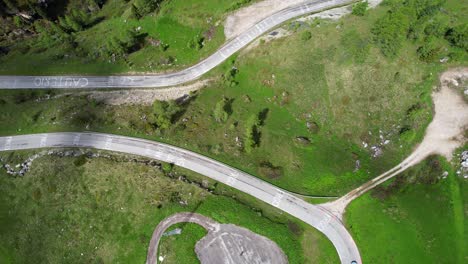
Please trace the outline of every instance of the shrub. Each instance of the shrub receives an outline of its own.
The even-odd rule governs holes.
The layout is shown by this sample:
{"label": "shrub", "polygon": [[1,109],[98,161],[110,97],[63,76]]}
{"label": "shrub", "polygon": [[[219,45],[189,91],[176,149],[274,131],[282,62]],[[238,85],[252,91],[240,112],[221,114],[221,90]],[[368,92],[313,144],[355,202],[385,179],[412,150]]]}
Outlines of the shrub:
{"label": "shrub", "polygon": [[417,53],[419,57],[422,61],[429,62],[430,62],[436,59],[442,47],[438,46],[434,37],[431,37],[426,40],[424,44],[418,48]]}
{"label": "shrub", "polygon": [[231,67],[233,68],[228,69],[224,75],[223,76],[224,81],[231,86],[234,86],[238,84],[238,83],[235,79],[236,76],[238,72],[238,69],[235,67]]}
{"label": "shrub", "polygon": [[109,38],[104,47],[102,51],[102,55],[106,56],[110,56],[114,54],[118,56],[123,56],[131,52],[135,47],[138,43],[138,37],[136,33],[132,31],[128,30],[126,31],[125,31],[123,35],[119,37],[120,38],[114,36],[114,37]]}
{"label": "shrub", "polygon": [[446,38],[453,46],[461,48],[467,51],[468,51],[468,26],[467,24],[463,24],[449,29],[446,34]]}
{"label": "shrub", "polygon": [[433,21],[425,26],[424,31],[425,35],[428,36],[442,37],[447,31],[447,25],[444,23],[440,21]]}
{"label": "shrub", "polygon": [[74,160],[74,162],[73,162],[76,167],[80,167],[86,164],[87,162],[87,160],[86,155],[80,155],[79,157]]}
{"label": "shrub", "polygon": [[396,10],[386,14],[385,16],[377,20],[371,30],[374,38],[374,41],[384,55],[388,57],[393,57],[397,55],[399,50],[400,49],[408,31],[409,27],[409,21],[407,16],[400,10]]}
{"label": "shrub", "polygon": [[90,14],[83,11],[74,9],[68,14],[63,17],[59,17],[59,24],[65,32],[66,31],[70,33],[73,32],[78,32],[90,26],[93,22]]}
{"label": "shrub", "polygon": [[136,0],[134,1],[134,5],[136,8],[137,12],[140,17],[142,17],[154,11],[159,8],[160,4],[164,1],[162,0]]}
{"label": "shrub", "polygon": [[358,3],[353,6],[352,10],[352,14],[358,16],[364,16],[366,14],[368,6],[368,2],[367,1],[363,1],[363,2]]}
{"label": "shrub", "polygon": [[260,165],[259,170],[259,174],[270,179],[276,179],[282,176],[283,174],[283,170],[282,168],[278,166],[274,166],[272,163],[268,162],[262,162]]}
{"label": "shrub", "polygon": [[227,110],[228,106],[228,100],[225,98],[224,98],[216,104],[214,111],[214,117],[217,122],[226,122],[229,116],[229,114]]}
{"label": "shrub", "polygon": [[203,48],[204,46],[204,37],[202,37],[198,35],[197,35],[187,43],[187,47],[193,49],[199,50]]}
{"label": "shrub", "polygon": [[182,111],[181,107],[177,105],[175,101],[171,101],[169,102],[156,100],[153,104],[153,112],[155,119],[155,124],[158,128],[162,129],[166,129],[170,127],[173,122],[176,115]]}
{"label": "shrub", "polygon": [[62,28],[51,22],[43,19],[41,19],[34,22],[34,27],[36,32],[39,33],[39,40],[47,46],[51,46],[53,45],[58,41],[71,41],[71,37],[66,34],[62,29]]}
{"label": "shrub", "polygon": [[23,26],[23,22],[21,18],[18,16],[14,16],[13,21],[16,27],[21,28]]}
{"label": "shrub", "polygon": [[303,31],[301,35],[301,39],[304,41],[310,40],[312,37],[312,35],[310,31]]}
{"label": "shrub", "polygon": [[[396,56],[405,38],[409,38],[415,40],[419,39],[426,21],[430,20],[440,9],[445,0],[407,0],[405,1],[393,1],[386,3],[391,7],[385,16],[377,20],[371,30],[376,44],[385,56],[390,57]],[[428,28],[428,34],[434,29]],[[434,28],[435,29],[434,33],[440,29]]]}
{"label": "shrub", "polygon": [[173,168],[173,164],[168,163],[164,162],[163,161],[162,166],[161,168],[164,173],[169,173],[171,172]]}
{"label": "shrub", "polygon": [[39,96],[37,90],[24,90],[15,94],[14,99],[14,103],[17,104],[21,104],[30,101],[36,100]]}

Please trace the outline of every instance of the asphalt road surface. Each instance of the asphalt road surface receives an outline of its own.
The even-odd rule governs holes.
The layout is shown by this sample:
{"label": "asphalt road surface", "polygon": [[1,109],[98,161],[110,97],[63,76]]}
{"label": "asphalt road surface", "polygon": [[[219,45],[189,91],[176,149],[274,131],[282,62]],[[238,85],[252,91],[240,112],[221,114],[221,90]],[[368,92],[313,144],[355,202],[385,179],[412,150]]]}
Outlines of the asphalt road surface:
{"label": "asphalt road surface", "polygon": [[180,84],[195,80],[215,67],[220,64],[229,57],[269,30],[293,18],[339,6],[347,5],[357,0],[315,0],[313,1],[304,1],[304,3],[284,9],[261,21],[237,37],[231,40],[213,54],[204,60],[193,66],[178,72],[160,75],[150,75],[140,76],[136,75],[124,76],[0,76],[0,89],[22,89],[65,88],[69,89],[92,88],[154,88],[171,86]]}
{"label": "asphalt road surface", "polygon": [[175,164],[228,185],[276,207],[314,227],[326,235],[335,247],[342,263],[361,263],[359,251],[354,241],[340,220],[330,212],[320,207],[308,203],[270,184],[250,175],[219,162],[187,150],[161,143],[135,138],[96,133],[48,133],[46,134],[36,134],[6,137],[0,137],[0,151],[62,147],[87,147],[138,155]]}

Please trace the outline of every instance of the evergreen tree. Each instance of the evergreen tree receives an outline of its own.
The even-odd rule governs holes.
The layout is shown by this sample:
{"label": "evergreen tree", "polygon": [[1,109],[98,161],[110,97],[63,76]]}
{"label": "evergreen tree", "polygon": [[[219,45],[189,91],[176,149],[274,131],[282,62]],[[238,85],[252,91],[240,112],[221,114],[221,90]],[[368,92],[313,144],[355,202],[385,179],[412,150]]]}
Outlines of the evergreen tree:
{"label": "evergreen tree", "polygon": [[244,144],[244,148],[246,152],[250,153],[254,147],[258,146],[260,138],[259,128],[260,124],[260,121],[258,115],[253,115],[247,120],[246,127]]}
{"label": "evergreen tree", "polygon": [[18,7],[16,1],[12,0],[2,0],[3,2],[10,11],[16,13],[18,12]]}

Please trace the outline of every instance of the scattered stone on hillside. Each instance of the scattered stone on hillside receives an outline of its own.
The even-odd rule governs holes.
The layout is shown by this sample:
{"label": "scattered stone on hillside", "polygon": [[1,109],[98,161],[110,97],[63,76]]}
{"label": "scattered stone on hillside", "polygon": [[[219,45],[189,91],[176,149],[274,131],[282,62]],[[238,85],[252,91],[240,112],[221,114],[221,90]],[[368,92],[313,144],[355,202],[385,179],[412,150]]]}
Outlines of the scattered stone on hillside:
{"label": "scattered stone on hillside", "polygon": [[449,61],[449,57],[446,57],[442,58],[440,60],[439,59],[440,63],[445,63]]}
{"label": "scattered stone on hillside", "polygon": [[309,138],[303,136],[299,136],[295,138],[295,140],[296,142],[301,144],[303,145],[307,145],[311,144],[311,142]]}
{"label": "scattered stone on hillside", "polygon": [[372,157],[376,158],[379,157],[383,155],[383,151],[381,147],[377,145],[371,147]]}
{"label": "scattered stone on hillside", "polygon": [[202,180],[201,184],[204,189],[209,188],[210,184],[209,185],[209,181],[204,179],[205,180]]}
{"label": "scattered stone on hillside", "polygon": [[317,134],[319,131],[320,130],[319,125],[315,122],[308,121],[307,120],[306,125],[309,131],[313,134]]}
{"label": "scattered stone on hillside", "polygon": [[467,152],[466,150],[462,152],[461,157],[461,165],[464,169],[468,169],[468,150]]}
{"label": "scattered stone on hillside", "polygon": [[354,172],[358,171],[361,167],[361,165],[360,160],[356,160],[355,163],[355,168]]}
{"label": "scattered stone on hillside", "polygon": [[250,97],[248,95],[244,95],[243,97],[243,101],[246,103],[250,103],[252,101]]}
{"label": "scattered stone on hillside", "polygon": [[161,44],[161,40],[152,38],[148,38],[147,40],[150,45],[154,47],[159,47]]}
{"label": "scattered stone on hillside", "polygon": [[243,143],[240,137],[238,136],[237,135],[235,139],[236,145],[237,146],[241,148],[243,147]]}
{"label": "scattered stone on hillside", "polygon": [[14,176],[23,176],[29,171],[34,160],[41,157],[48,155],[48,156],[65,157],[79,157],[84,155],[87,158],[104,158],[109,159],[113,161],[122,161],[138,163],[154,167],[158,169],[162,168],[160,162],[154,160],[131,158],[124,155],[113,155],[101,152],[93,152],[90,150],[75,149],[63,150],[59,149],[55,150],[42,151],[33,155],[27,159],[23,162],[14,166],[14,169],[10,164],[6,164],[4,160],[0,157],[0,163],[5,165],[1,166],[6,170],[7,174]]}
{"label": "scattered stone on hillside", "polygon": [[465,179],[468,179],[468,150],[464,150],[460,155],[460,167],[456,172],[456,174]]}
{"label": "scattered stone on hillside", "polygon": [[448,171],[444,171],[442,175],[441,176],[442,179],[448,178],[446,177],[449,175]]}
{"label": "scattered stone on hillside", "polygon": [[[19,170],[16,170],[13,168],[8,164],[4,164],[3,167],[6,171],[7,174],[14,176],[23,176],[29,171],[33,161],[42,155],[40,154],[35,154],[27,159],[22,163],[16,165],[15,168],[18,169],[19,167]],[[4,163],[3,159],[0,158],[0,163]]]}
{"label": "scattered stone on hillside", "polygon": [[211,41],[213,38],[216,32],[216,27],[212,26],[208,29],[208,30],[203,33],[204,38],[208,41]]}
{"label": "scattered stone on hillside", "polygon": [[163,232],[163,236],[169,236],[180,235],[182,233],[182,229],[180,228],[175,228],[175,229],[168,231],[164,233]]}

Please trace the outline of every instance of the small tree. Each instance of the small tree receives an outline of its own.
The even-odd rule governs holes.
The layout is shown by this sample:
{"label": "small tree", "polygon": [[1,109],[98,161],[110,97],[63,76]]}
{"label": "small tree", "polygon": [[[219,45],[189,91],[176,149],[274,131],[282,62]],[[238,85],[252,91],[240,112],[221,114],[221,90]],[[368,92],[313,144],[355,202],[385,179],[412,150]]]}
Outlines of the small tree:
{"label": "small tree", "polygon": [[9,10],[16,13],[17,11],[18,13],[18,10],[16,2],[11,0],[3,0],[3,1]]}
{"label": "small tree", "polygon": [[409,29],[410,23],[407,15],[401,10],[396,10],[396,11],[387,13],[385,16],[377,20],[371,30],[373,34],[373,38],[376,44],[380,49],[385,56],[390,57],[395,57],[398,53],[400,49]]}
{"label": "small tree", "polygon": [[127,30],[124,34],[118,38],[119,37],[110,37],[105,44],[105,45],[102,50],[102,55],[106,56],[110,56],[114,55],[119,56],[123,56],[131,52],[133,48],[137,45],[138,41],[138,36],[132,31]]}
{"label": "small tree", "polygon": [[141,17],[146,15],[158,9],[163,0],[135,0],[134,3],[137,9],[139,14]]}
{"label": "small tree", "polygon": [[258,146],[260,138],[259,128],[260,122],[258,115],[253,115],[247,120],[246,127],[244,144],[244,148],[246,152],[250,153],[254,147]]}
{"label": "small tree", "polygon": [[467,24],[464,24],[457,26],[448,30],[446,34],[446,39],[454,46],[464,49],[468,52],[468,26]]}
{"label": "small tree", "polygon": [[193,49],[199,50],[203,48],[204,44],[204,37],[202,37],[198,35],[195,36],[195,37],[190,40],[187,44],[187,47]]}
{"label": "small tree", "polygon": [[352,14],[358,16],[364,16],[366,14],[368,6],[368,2],[367,1],[363,1],[363,2],[358,3],[353,6],[352,10]]}
{"label": "small tree", "polygon": [[82,30],[83,30],[83,26],[73,17],[70,15],[66,15],[64,19],[66,22],[67,27],[68,25],[68,29],[74,32],[78,32]]}
{"label": "small tree", "polygon": [[133,4],[131,5],[130,14],[130,18],[134,18],[137,19],[141,18],[141,16],[139,12],[137,7]]}
{"label": "small tree", "polygon": [[233,68],[228,69],[224,75],[223,76],[225,82],[231,86],[235,86],[239,83],[235,80],[235,78],[238,72],[238,69],[235,67],[231,67]]}
{"label": "small tree", "polygon": [[303,31],[301,35],[301,39],[304,41],[310,40],[312,37],[312,35],[310,31]]}
{"label": "small tree", "polygon": [[153,113],[155,117],[155,124],[158,128],[162,129],[166,129],[170,127],[173,122],[175,117],[181,110],[180,106],[177,105],[175,101],[171,101],[169,102],[156,100],[153,104]]}
{"label": "small tree", "polygon": [[441,47],[437,45],[435,37],[429,37],[422,46],[418,48],[417,52],[419,57],[422,61],[429,62],[430,62],[436,59],[439,54]]}

